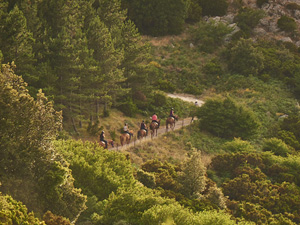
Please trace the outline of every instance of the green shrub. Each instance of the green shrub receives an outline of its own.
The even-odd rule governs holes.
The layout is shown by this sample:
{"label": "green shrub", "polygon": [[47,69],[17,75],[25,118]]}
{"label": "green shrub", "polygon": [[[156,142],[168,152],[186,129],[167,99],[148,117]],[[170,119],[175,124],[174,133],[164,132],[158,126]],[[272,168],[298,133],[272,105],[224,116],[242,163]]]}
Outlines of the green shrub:
{"label": "green shrub", "polygon": [[216,22],[212,20],[212,21],[208,22],[204,22],[202,21],[198,23],[196,27],[191,29],[191,32],[190,30],[192,40],[194,43],[199,45],[200,50],[207,52],[212,52],[215,50],[224,43],[224,37],[231,32],[232,32],[233,29],[229,27],[228,26],[227,24],[220,22]]}
{"label": "green shrub", "polygon": [[199,5],[196,0],[192,0],[190,5],[188,9],[188,15],[186,19],[186,22],[190,23],[194,23],[200,21],[202,14],[202,9]]}
{"label": "green shrub", "polygon": [[239,137],[244,138],[248,138],[256,133],[257,133],[258,127],[260,126],[258,121],[253,112],[245,108],[244,106],[238,105],[230,98],[226,98],[225,100],[211,99],[206,102],[198,111],[198,115],[197,116],[200,120],[200,126],[201,128],[210,132],[215,135],[222,137],[229,138]]}
{"label": "green shrub", "polygon": [[69,220],[69,219],[64,218],[64,217],[53,214],[51,211],[47,211],[43,216],[43,219],[47,225],[71,225],[70,221]]}
{"label": "green shrub", "polygon": [[210,1],[204,0],[198,0],[198,4],[201,6],[203,15],[206,16],[212,16],[210,17],[218,16],[222,16],[226,14],[228,6],[228,2],[225,0],[208,0]]}
{"label": "green shrub", "polygon": [[27,207],[20,202],[15,201],[11,196],[3,196],[1,192],[0,193],[0,222],[1,224],[5,224],[9,225],[12,224],[41,225],[46,223],[39,221],[32,212],[28,213]]}
{"label": "green shrub", "polygon": [[137,179],[144,185],[149,188],[153,188],[152,189],[156,187],[155,177],[154,174],[147,172],[144,171],[139,169],[137,172]]}
{"label": "green shrub", "polygon": [[234,138],[234,140],[229,142],[224,143],[222,147],[223,150],[230,152],[244,152],[242,151],[248,152],[253,151],[255,150],[253,146],[252,146],[250,142],[241,140],[240,138]]}
{"label": "green shrub", "polygon": [[295,32],[297,28],[297,24],[294,19],[285,15],[283,15],[279,20],[278,18],[277,24],[279,28],[283,31],[290,33],[294,33]]}
{"label": "green shrub", "polygon": [[202,89],[192,84],[190,84],[186,86],[183,91],[185,92],[183,93],[186,93],[196,95],[201,95],[203,91],[202,90]]}
{"label": "green shrub", "polygon": [[282,140],[275,138],[271,138],[269,139],[265,139],[263,145],[263,151],[270,151],[272,152],[276,155],[286,157],[289,152],[290,154],[291,150]]}
{"label": "green shrub", "polygon": [[288,145],[297,150],[300,150],[300,144],[296,137],[292,132],[284,130],[279,130],[277,134],[277,138],[281,139],[283,141]]}
{"label": "green shrub", "polygon": [[160,36],[170,34],[179,34],[183,30],[184,26],[185,18],[187,17],[187,13],[189,6],[190,1],[180,0],[154,0],[150,1],[144,0],[123,0],[122,4],[126,5],[128,12],[128,16],[136,25],[141,33],[154,36]]}
{"label": "green shrub", "polygon": [[173,93],[176,89],[175,85],[169,81],[165,79],[159,79],[156,84],[156,85],[160,90],[168,92]]}
{"label": "green shrub", "polygon": [[239,12],[235,17],[234,20],[237,24],[240,29],[244,32],[245,36],[249,37],[251,35],[253,28],[255,28],[258,24],[261,18],[262,19],[265,15],[265,14],[263,10],[258,10],[250,8],[242,8]]}
{"label": "green shrub", "polygon": [[229,47],[227,50],[225,59],[227,60],[227,64],[229,69],[233,72],[239,74],[245,75],[247,76],[252,74],[253,75],[258,75],[259,73],[264,67],[263,60],[264,62],[264,57],[261,51],[261,50],[254,46],[253,40],[249,39],[240,39],[236,44],[236,45]]}
{"label": "green shrub", "polygon": [[134,117],[139,110],[138,109],[136,105],[131,98],[127,98],[118,108],[120,111],[124,113],[124,115],[131,117]]}
{"label": "green shrub", "polygon": [[159,107],[163,106],[167,103],[167,99],[165,94],[159,92],[155,92],[157,93],[154,93],[153,97],[152,100],[153,98],[153,103],[154,105]]}

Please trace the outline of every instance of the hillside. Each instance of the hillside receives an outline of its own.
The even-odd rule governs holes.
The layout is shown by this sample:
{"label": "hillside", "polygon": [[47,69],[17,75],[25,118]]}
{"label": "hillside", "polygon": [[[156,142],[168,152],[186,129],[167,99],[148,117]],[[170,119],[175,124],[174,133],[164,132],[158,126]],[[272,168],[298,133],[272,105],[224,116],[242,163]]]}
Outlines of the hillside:
{"label": "hillside", "polygon": [[[49,0],[9,1],[0,2],[0,224],[50,224],[106,225],[175,224],[181,225],[236,224],[300,224],[300,219],[300,109],[299,105],[300,93],[300,3],[296,0],[103,0]],[[148,127],[155,112],[161,120],[161,131],[165,131],[165,122],[172,107],[179,118],[176,130],[161,134],[156,138],[140,142],[135,138],[143,119]],[[129,146],[119,148],[122,129],[126,122],[135,133]],[[113,140],[117,148],[105,149],[99,145],[99,133],[105,131],[105,138]],[[198,117],[191,125],[182,126],[182,121],[190,121],[192,116]],[[201,108],[194,105],[195,98],[201,103]]]}

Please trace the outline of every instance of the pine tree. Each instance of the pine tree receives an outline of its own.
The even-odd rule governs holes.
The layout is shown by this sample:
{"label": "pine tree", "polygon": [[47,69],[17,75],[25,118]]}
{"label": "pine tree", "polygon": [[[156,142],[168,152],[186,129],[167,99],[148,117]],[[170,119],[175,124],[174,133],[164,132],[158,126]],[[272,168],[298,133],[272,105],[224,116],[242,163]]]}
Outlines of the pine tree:
{"label": "pine tree", "polygon": [[201,152],[199,151],[194,151],[190,157],[187,161],[184,166],[184,168],[180,177],[180,182],[182,185],[182,192],[185,196],[193,198],[196,198],[200,196],[201,192],[203,192],[205,188],[206,180],[205,173],[206,175],[206,169],[202,162],[201,157]]}
{"label": "pine tree", "polygon": [[64,119],[71,119],[75,131],[77,131],[75,126],[74,117],[80,114],[80,106],[79,102],[82,97],[82,87],[81,89],[82,80],[90,71],[89,58],[91,57],[91,53],[88,48],[87,44],[87,40],[83,32],[84,18],[81,12],[77,1],[67,1],[60,10],[61,13],[59,23],[61,26],[59,31],[57,37],[53,38],[50,47],[51,55],[50,53],[50,58],[52,58],[51,65],[58,77],[55,88],[57,92],[55,99],[56,103],[59,104],[59,108],[63,109]]}
{"label": "pine tree", "polygon": [[38,79],[37,74],[36,76],[34,65],[35,61],[33,51],[34,40],[33,35],[27,28],[27,21],[24,15],[18,6],[14,6],[14,8],[7,14],[3,18],[3,22],[1,22],[0,31],[0,48],[3,54],[5,63],[12,62],[14,61],[16,65],[16,72],[24,77],[25,81],[30,84],[34,84]]}
{"label": "pine tree", "polygon": [[116,101],[116,96],[124,94],[120,86],[120,81],[123,81],[123,71],[119,68],[121,61],[123,58],[123,51],[117,51],[114,46],[113,40],[110,31],[106,26],[97,15],[90,23],[87,33],[88,38],[89,48],[93,50],[93,58],[95,61],[96,68],[94,72],[86,79],[86,84],[85,91],[89,92],[88,96],[92,95],[95,99],[91,99],[96,103],[96,114],[98,114],[98,109],[99,103],[103,103],[105,107],[112,102]]}

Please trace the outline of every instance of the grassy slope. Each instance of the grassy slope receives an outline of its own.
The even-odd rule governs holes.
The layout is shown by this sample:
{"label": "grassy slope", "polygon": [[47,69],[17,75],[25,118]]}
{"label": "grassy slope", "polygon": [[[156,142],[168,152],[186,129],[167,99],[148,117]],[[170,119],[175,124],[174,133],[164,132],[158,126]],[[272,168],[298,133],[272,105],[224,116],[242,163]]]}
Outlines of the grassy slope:
{"label": "grassy slope", "polygon": [[[272,127],[278,120],[278,115],[291,112],[295,105],[295,101],[289,92],[281,83],[271,82],[266,83],[256,78],[235,77],[231,77],[227,75],[221,76],[213,87],[203,83],[206,79],[204,74],[201,72],[203,67],[210,59],[214,58],[216,53],[210,54],[200,52],[196,47],[191,47],[186,33],[179,36],[169,36],[157,38],[144,37],[144,41],[150,42],[152,46],[153,61],[159,63],[163,78],[173,82],[177,87],[177,92],[185,92],[185,88],[190,84],[194,84],[201,92],[200,98],[204,100],[211,97],[219,97],[230,96],[254,110],[260,120],[265,126],[262,131],[261,136],[251,141],[257,144],[258,148],[261,139],[269,134]],[[221,145],[225,142],[231,140],[223,140],[200,131],[197,125],[192,126],[173,133],[164,135],[155,141],[146,143],[139,147],[132,148],[125,151],[131,158],[133,163],[139,165],[144,162],[151,159],[157,158],[163,161],[165,160],[175,163],[180,163],[185,159],[188,152],[193,148],[201,150],[205,156],[208,165],[209,160],[214,154],[222,152]],[[120,130],[123,126],[126,121],[136,133],[141,120],[145,119],[149,124],[150,120],[144,116],[138,115],[134,118],[125,117],[122,113],[116,110],[112,110],[109,117],[105,118],[100,118],[100,125],[106,130],[115,133],[115,141],[119,141]],[[84,140],[97,141],[98,137],[88,135],[85,128],[80,129],[80,137],[76,137]],[[107,132],[107,139],[114,138]]]}

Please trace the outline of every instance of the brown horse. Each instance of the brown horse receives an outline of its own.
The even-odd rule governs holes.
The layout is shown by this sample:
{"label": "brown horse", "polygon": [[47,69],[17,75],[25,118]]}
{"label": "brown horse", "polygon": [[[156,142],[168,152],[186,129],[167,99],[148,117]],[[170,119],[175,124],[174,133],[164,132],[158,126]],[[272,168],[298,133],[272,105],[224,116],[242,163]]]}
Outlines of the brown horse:
{"label": "brown horse", "polygon": [[121,134],[120,138],[120,142],[122,146],[125,144],[129,144],[130,142],[131,137],[130,139],[130,134],[133,138],[133,131],[131,130],[128,132],[131,134],[125,133]]}
{"label": "brown horse", "polygon": [[[107,140],[107,143],[111,145],[113,148],[114,146],[114,141],[112,140]],[[105,142],[101,141],[100,140],[99,145],[102,146],[104,149],[105,147]]]}
{"label": "brown horse", "polygon": [[147,131],[145,129],[141,129],[138,131],[137,138],[140,139],[147,136]]}
{"label": "brown horse", "polygon": [[177,115],[173,116],[175,117],[175,119],[172,117],[171,116],[167,118],[166,123],[166,128],[168,131],[168,127],[170,124],[170,127],[173,131],[175,127],[175,123],[178,119],[178,116]]}
{"label": "brown horse", "polygon": [[159,123],[153,122],[152,121],[150,125],[151,135],[151,139],[155,134],[157,137],[157,131],[159,127],[160,121],[159,119],[158,122]]}

